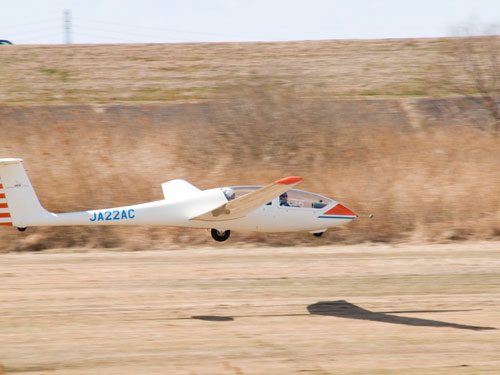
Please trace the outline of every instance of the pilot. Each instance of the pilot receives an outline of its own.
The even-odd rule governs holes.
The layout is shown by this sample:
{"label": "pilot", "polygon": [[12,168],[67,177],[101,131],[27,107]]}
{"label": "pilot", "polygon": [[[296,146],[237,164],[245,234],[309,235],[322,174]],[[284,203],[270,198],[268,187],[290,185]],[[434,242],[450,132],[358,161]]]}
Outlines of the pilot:
{"label": "pilot", "polygon": [[281,206],[290,206],[290,204],[288,202],[288,196],[286,192],[279,196],[280,207]]}
{"label": "pilot", "polygon": [[235,191],[232,189],[227,187],[222,189],[224,194],[226,197],[228,201],[234,200],[235,198]]}

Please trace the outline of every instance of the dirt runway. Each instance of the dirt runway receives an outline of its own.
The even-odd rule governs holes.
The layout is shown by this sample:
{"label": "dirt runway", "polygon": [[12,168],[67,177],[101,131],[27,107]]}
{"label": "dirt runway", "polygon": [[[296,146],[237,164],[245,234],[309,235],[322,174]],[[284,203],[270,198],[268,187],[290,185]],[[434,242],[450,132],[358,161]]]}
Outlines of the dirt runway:
{"label": "dirt runway", "polygon": [[433,245],[367,245],[271,248],[199,248],[168,251],[13,253],[0,255],[0,373],[13,374],[291,374],[500,374],[500,242]]}

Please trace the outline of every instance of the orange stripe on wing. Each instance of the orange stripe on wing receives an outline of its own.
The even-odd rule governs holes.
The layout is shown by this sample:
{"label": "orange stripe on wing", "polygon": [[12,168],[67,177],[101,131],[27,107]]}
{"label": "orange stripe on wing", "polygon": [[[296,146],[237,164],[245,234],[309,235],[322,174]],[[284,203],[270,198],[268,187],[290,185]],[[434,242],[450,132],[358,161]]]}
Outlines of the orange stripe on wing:
{"label": "orange stripe on wing", "polygon": [[9,217],[9,218],[11,217],[10,213],[0,213],[0,218],[5,218]]}
{"label": "orange stripe on wing", "polygon": [[298,176],[289,176],[276,181],[275,182],[275,183],[288,185],[291,184],[296,183],[302,180],[302,178]]}
{"label": "orange stripe on wing", "polygon": [[10,222],[6,222],[4,223],[0,223],[0,226],[10,226],[14,225]]}
{"label": "orange stripe on wing", "polygon": [[6,203],[0,203],[0,208],[8,208],[8,204]]}

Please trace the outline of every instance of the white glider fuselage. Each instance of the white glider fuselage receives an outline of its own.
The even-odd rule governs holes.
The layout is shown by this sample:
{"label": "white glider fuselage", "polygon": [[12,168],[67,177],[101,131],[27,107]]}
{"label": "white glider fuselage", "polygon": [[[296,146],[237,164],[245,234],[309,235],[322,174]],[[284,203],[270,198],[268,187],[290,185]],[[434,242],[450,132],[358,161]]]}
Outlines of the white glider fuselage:
{"label": "white glider fuselage", "polygon": [[325,229],[346,223],[355,217],[349,217],[326,218],[321,215],[338,203],[334,202],[322,209],[305,208],[301,207],[279,206],[278,199],[274,199],[270,205],[265,205],[253,211],[242,218],[212,222],[200,220],[190,220],[200,209],[208,199],[212,204],[204,206],[216,208],[227,201],[220,188],[202,191],[198,197],[191,197],[183,201],[171,202],[163,200],[135,205],[68,213],[54,213],[46,211],[37,216],[13,221],[12,225],[19,227],[44,226],[97,225],[151,225],[185,227],[227,230],[274,232],[312,231]]}
{"label": "white glider fuselage", "polygon": [[357,217],[354,213],[334,200],[313,193],[291,188],[300,181],[301,177],[288,177],[266,186],[238,186],[200,190],[184,180],[174,180],[161,184],[165,199],[147,203],[103,209],[66,213],[53,213],[44,209],[39,202],[19,159],[0,159],[0,225],[10,225],[22,228],[33,226],[106,225],[146,225],[169,226],[214,229],[221,232],[229,230],[268,232],[308,231],[319,233],[329,228],[349,222]]}

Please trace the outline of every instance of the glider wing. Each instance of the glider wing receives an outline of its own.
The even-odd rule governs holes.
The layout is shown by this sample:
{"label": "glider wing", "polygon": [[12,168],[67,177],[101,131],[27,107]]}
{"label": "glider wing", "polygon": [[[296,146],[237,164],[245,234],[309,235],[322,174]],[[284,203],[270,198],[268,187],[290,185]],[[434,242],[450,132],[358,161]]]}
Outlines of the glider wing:
{"label": "glider wing", "polygon": [[275,181],[275,182],[236,199],[228,202],[210,211],[189,219],[192,220],[215,221],[223,221],[237,219],[245,216],[249,213],[262,206],[276,197],[282,194],[300,182],[303,178],[296,176],[291,176]]}

